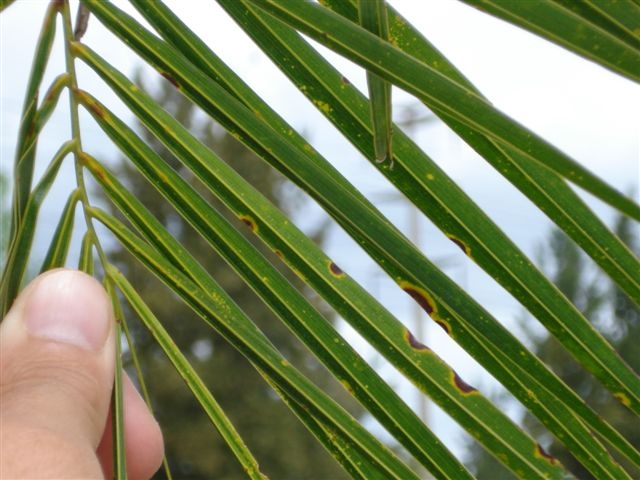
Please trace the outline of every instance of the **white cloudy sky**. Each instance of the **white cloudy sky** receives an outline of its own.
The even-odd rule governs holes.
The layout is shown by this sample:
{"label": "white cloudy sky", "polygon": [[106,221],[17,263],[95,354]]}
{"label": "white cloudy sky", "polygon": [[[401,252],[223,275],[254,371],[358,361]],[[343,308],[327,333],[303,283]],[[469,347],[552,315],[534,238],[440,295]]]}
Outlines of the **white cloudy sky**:
{"label": "white cloudy sky", "polygon": [[[640,128],[640,93],[636,85],[557,47],[453,0],[390,1],[463,71],[495,105],[558,146],[620,189],[626,190],[639,184]],[[388,189],[374,170],[343,140],[331,132],[326,123],[287,83],[284,79],[211,1],[182,1],[169,2],[180,11],[191,27],[198,33],[293,125],[309,134],[312,143],[350,179],[370,195],[400,228],[407,232],[409,210],[404,204],[385,200]],[[423,147],[530,255],[543,239],[550,225],[527,202],[441,125],[429,124],[417,131],[416,136]],[[32,52],[47,1],[42,0],[19,0],[0,16],[0,167],[6,172],[10,172],[22,101],[21,93],[28,77]],[[343,234],[336,229],[326,250],[352,275],[360,280],[400,318],[411,316],[409,302],[390,283],[376,274],[376,269]],[[487,308],[507,323],[521,313],[519,307],[471,265],[457,262],[447,267],[446,272],[460,282]],[[84,40],[126,73],[132,72],[138,63],[136,59],[93,19]],[[460,351],[448,345],[437,329],[427,328],[425,341],[457,368],[470,383],[483,384],[479,371]],[[435,259],[448,258],[452,251],[450,242],[444,241],[433,226],[424,221],[420,227],[420,245]],[[53,119],[39,148],[39,157],[44,163],[69,134],[63,114]],[[116,158],[112,147],[93,134],[97,128],[87,125],[92,150],[108,158]],[[356,85],[364,85],[364,74],[346,62],[337,62]],[[448,422],[441,415],[431,415],[435,428],[456,440]],[[61,48],[53,56],[48,78],[52,78],[64,69]],[[45,212],[42,229],[45,234],[55,223],[55,210],[61,202],[52,202],[50,215]],[[398,91],[396,97],[398,108],[410,103],[410,98]],[[594,208],[608,220],[612,212],[595,201]],[[63,183],[53,192],[54,198],[63,198],[68,185]],[[87,73],[82,72],[85,85],[93,81]],[[104,90],[99,90],[101,99],[109,99]],[[66,107],[63,99],[59,107],[63,112]]]}

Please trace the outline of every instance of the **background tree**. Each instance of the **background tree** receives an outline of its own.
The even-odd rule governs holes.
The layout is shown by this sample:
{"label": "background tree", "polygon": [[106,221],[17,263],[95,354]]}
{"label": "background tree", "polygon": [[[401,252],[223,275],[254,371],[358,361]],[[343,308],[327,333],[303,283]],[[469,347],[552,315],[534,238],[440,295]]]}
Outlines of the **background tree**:
{"label": "background tree", "polygon": [[[561,230],[553,229],[546,244],[541,246],[539,257],[541,265],[559,289],[603,332],[623,358],[636,372],[640,372],[640,358],[637,341],[640,336],[640,309],[619,288],[611,284],[575,244]],[[571,358],[555,338],[537,333],[523,324],[533,342],[533,351],[563,380],[575,390],[578,394],[626,437],[636,448],[640,448],[640,429],[634,415],[609,394]],[[595,479],[581,463],[577,461],[557,439],[549,434],[530,412],[524,412],[523,424],[536,437],[549,453],[558,458],[579,479]],[[513,475],[476,443],[470,444],[468,464],[480,479],[515,479]],[[637,226],[624,217],[618,217],[613,228],[634,253],[640,252],[640,233]],[[632,466],[623,458],[617,458],[630,471],[634,471]],[[638,469],[635,474],[640,476]]]}
{"label": "background tree", "polygon": [[[143,290],[149,305],[196,368],[254,453],[265,473],[279,479],[344,479],[346,475],[235,348],[200,321],[155,278],[118,244],[111,253],[117,266]],[[169,362],[145,329],[138,324],[133,330],[137,354],[147,381],[156,414],[165,435],[166,453],[172,473],[178,478],[210,478],[211,472],[224,479],[247,478],[220,437],[203,415],[199,406]],[[157,191],[123,158],[116,167],[119,176],[125,180],[129,188],[175,236],[207,268],[241,308],[257,321],[277,347],[295,364],[327,388],[354,412],[359,411],[343,389],[336,384],[331,385],[324,370],[313,357],[233,271],[179,215],[162,200]],[[154,90],[157,101],[280,208],[291,213],[303,206],[299,197],[287,185],[287,181],[213,122],[207,119],[168,82],[163,81]],[[196,181],[157,140],[140,126],[143,137],[169,164],[196,185]],[[211,195],[200,189],[203,195],[221,211],[225,209]],[[301,289],[302,283],[288,269],[287,278]],[[234,222],[240,223],[235,216],[225,215]],[[253,239],[249,228],[245,228],[248,237]],[[161,470],[156,477],[161,478],[165,475]],[[314,237],[320,242],[323,238],[318,234]],[[138,74],[137,84],[144,83]]]}

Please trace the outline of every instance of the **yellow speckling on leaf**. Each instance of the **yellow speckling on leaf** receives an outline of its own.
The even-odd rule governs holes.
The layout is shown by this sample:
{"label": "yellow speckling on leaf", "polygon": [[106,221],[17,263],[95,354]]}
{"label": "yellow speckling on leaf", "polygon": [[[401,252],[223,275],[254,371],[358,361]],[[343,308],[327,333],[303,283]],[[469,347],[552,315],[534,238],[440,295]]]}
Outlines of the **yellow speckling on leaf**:
{"label": "yellow speckling on leaf", "polygon": [[313,103],[323,112],[327,114],[332,112],[332,109],[330,105],[326,102],[318,100],[314,100]]}
{"label": "yellow speckling on leaf", "polygon": [[401,28],[405,26],[406,25],[406,21],[401,17],[400,16],[396,16],[394,22],[398,28]]}

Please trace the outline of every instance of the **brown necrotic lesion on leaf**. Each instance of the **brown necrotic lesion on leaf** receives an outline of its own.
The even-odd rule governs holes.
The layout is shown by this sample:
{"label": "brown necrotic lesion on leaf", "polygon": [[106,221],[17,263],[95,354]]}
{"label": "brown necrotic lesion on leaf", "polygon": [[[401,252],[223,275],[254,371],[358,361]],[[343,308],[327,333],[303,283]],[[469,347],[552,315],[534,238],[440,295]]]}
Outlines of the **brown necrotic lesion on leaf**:
{"label": "brown necrotic lesion on leaf", "polygon": [[258,228],[257,224],[253,218],[247,215],[239,215],[239,219],[246,225],[250,228],[253,233],[257,232]]}
{"label": "brown necrotic lesion on leaf", "polygon": [[428,347],[416,339],[416,338],[413,334],[413,333],[408,330],[405,330],[405,338],[409,345],[415,350],[430,351],[429,347]]}
{"label": "brown necrotic lesion on leaf", "polygon": [[166,72],[161,72],[162,77],[163,77],[172,84],[175,88],[179,90],[180,89],[180,85],[178,82],[170,73]]}
{"label": "brown necrotic lesion on leaf", "polygon": [[540,444],[536,444],[535,455],[538,458],[542,458],[548,461],[549,463],[554,464],[558,463],[558,460],[547,452]]}
{"label": "brown necrotic lesion on leaf", "polygon": [[77,102],[83,105],[87,108],[94,114],[98,117],[103,118],[107,118],[106,112],[103,106],[86,92],[80,89],[75,88],[77,89],[73,89],[73,94]]}
{"label": "brown necrotic lesion on leaf", "polygon": [[434,302],[430,295],[423,289],[419,287],[403,281],[400,281],[399,284],[402,289],[414,299],[427,314],[431,316],[435,314],[437,310]]}
{"label": "brown necrotic lesion on leaf", "polygon": [[452,369],[452,381],[456,388],[465,395],[469,395],[477,392],[477,389],[467,383]]}
{"label": "brown necrotic lesion on leaf", "polygon": [[330,261],[329,264],[329,270],[331,274],[335,277],[340,278],[344,277],[345,275],[344,271],[336,264],[332,261]]}
{"label": "brown necrotic lesion on leaf", "polygon": [[470,248],[461,240],[457,237],[453,235],[447,233],[447,237],[454,243],[468,256],[470,255]]}
{"label": "brown necrotic lesion on leaf", "polygon": [[435,323],[443,329],[447,335],[451,336],[451,328],[448,322],[444,321],[440,319],[434,319]]}

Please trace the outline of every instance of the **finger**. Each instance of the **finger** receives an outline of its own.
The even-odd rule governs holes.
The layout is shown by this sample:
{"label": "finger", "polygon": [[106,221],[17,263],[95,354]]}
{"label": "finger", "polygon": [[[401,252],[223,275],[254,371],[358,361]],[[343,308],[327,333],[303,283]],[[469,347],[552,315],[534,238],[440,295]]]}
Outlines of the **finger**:
{"label": "finger", "polygon": [[22,469],[21,477],[66,478],[70,476],[92,478],[101,475],[100,465],[94,452],[103,433],[108,411],[114,371],[113,316],[109,300],[101,284],[88,275],[73,270],[55,270],[42,275],[33,281],[16,300],[0,327],[0,414],[2,442],[2,474],[10,478],[14,472],[10,468]]}
{"label": "finger", "polygon": [[[163,459],[164,451],[162,434],[158,424],[150,412],[146,404],[136,389],[128,375],[124,372],[123,377],[124,433],[127,474],[129,480],[145,480],[151,477],[159,468]],[[102,440],[98,448],[98,455],[107,479],[112,477],[113,468],[112,449],[112,425],[111,420],[112,412],[110,411],[108,420]]]}

